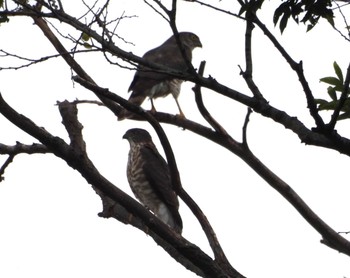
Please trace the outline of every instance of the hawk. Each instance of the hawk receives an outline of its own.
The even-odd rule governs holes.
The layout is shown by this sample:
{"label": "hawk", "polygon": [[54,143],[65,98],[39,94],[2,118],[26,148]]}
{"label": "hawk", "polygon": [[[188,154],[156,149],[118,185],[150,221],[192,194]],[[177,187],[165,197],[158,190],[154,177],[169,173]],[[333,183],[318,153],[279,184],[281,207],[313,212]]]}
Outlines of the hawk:
{"label": "hawk", "polygon": [[[150,98],[152,107],[151,111],[155,111],[153,100],[154,98],[163,97],[172,94],[178,107],[180,116],[184,117],[184,116],[177,99],[180,93],[181,85],[183,81],[173,77],[164,73],[157,72],[146,67],[140,66],[133,79],[128,91],[132,91],[129,101],[136,105],[141,105],[147,96]],[[186,59],[191,62],[193,49],[197,47],[202,47],[202,44],[198,36],[190,32],[179,32],[179,38],[182,43],[185,54],[185,58],[181,51],[174,35],[172,36],[161,45],[145,53],[142,58],[146,61],[163,65],[172,69],[180,71],[185,71],[188,69]],[[121,120],[130,116],[130,112],[123,110],[118,119]]]}
{"label": "hawk", "polygon": [[145,207],[151,211],[160,219],[178,233],[182,233],[182,220],[179,213],[179,202],[176,194],[172,187],[169,169],[167,163],[159,153],[150,135],[145,129],[134,128],[129,130],[124,134],[123,138],[128,140],[130,147],[127,166],[127,175],[128,181],[133,192],[136,197]]}

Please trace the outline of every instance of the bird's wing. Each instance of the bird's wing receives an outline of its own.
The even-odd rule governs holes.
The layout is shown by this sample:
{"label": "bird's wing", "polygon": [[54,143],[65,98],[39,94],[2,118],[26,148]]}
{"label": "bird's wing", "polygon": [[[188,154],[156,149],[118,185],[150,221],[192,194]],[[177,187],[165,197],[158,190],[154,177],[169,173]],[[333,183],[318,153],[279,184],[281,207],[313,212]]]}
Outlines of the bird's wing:
{"label": "bird's wing", "polygon": [[[144,54],[143,58],[147,61],[158,64],[163,65],[170,68],[182,71],[187,69],[186,63],[179,49],[177,44],[172,43],[168,43],[151,50]],[[141,94],[150,89],[155,85],[165,80],[172,79],[170,75],[153,71],[145,67],[141,67],[135,74],[134,78],[129,88],[129,91],[132,91],[137,94]],[[188,56],[191,61],[191,54],[192,54],[190,49],[185,49]]]}
{"label": "bird's wing", "polygon": [[178,200],[176,195],[172,188],[171,180],[169,171],[167,163],[164,159],[153,146],[144,146],[140,151],[144,161],[146,161],[143,167],[144,172],[150,184],[161,200],[170,207],[177,210],[179,206]]}

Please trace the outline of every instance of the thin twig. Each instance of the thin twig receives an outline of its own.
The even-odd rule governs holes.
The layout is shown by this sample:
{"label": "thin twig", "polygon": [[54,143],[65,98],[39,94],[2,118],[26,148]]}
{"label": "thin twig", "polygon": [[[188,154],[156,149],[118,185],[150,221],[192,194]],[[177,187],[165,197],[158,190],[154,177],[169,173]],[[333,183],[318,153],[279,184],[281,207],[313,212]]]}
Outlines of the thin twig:
{"label": "thin twig", "polygon": [[249,109],[248,107],[247,112],[244,123],[242,131],[242,143],[243,147],[247,149],[248,150],[249,150],[247,138],[247,129],[250,117],[250,116],[253,111],[250,107]]}
{"label": "thin twig", "polygon": [[14,145],[7,145],[0,143],[0,154],[4,154],[15,155],[23,153],[24,154],[39,154],[52,153],[45,145],[34,143],[30,145],[19,143],[21,142],[16,142],[16,144]]}
{"label": "thin twig", "polygon": [[[10,53],[10,52],[1,49],[0,51],[0,55],[1,57],[5,57],[7,56],[16,58],[20,60],[27,61],[28,63],[20,65],[21,66],[10,66],[6,67],[2,66],[1,65],[0,70],[17,70],[19,69],[28,67],[32,65],[47,61],[47,60],[59,57],[61,56],[60,54],[56,54],[50,55],[36,59],[34,58],[29,58]],[[94,52],[101,51],[98,49],[87,49],[85,50],[76,50],[75,49],[74,54],[77,53],[77,54],[82,53]],[[72,54],[74,53],[73,52],[68,52],[68,53]]]}
{"label": "thin twig", "polygon": [[192,2],[197,3],[208,8],[212,9],[212,10],[220,12],[228,15],[233,16],[240,19],[244,19],[245,18],[233,12],[227,11],[229,10],[222,9],[220,8],[207,3],[205,3],[201,1],[195,0],[194,0],[190,2]]}
{"label": "thin twig", "polygon": [[340,234],[350,234],[350,231],[345,231],[347,232],[337,232]]}
{"label": "thin twig", "polygon": [[[202,98],[201,87],[199,83],[198,83],[191,89],[194,91],[195,95],[195,100],[198,108],[201,114],[208,123],[212,126],[215,131],[223,135],[224,136],[229,136],[226,130],[214,119],[206,108],[205,106]],[[199,68],[198,74],[199,76],[203,76],[206,62],[202,61]]]}
{"label": "thin twig", "polygon": [[348,36],[346,37],[339,29],[335,27],[335,24],[333,27],[340,35],[348,41],[350,41],[349,24],[348,25],[346,17],[343,12],[341,8],[347,5],[349,5],[349,3],[344,4],[340,5],[339,5],[337,1],[333,0],[332,2],[336,5],[339,12],[344,22],[345,26],[346,29],[347,27],[348,32]]}
{"label": "thin twig", "polygon": [[[154,11],[159,15],[166,21],[169,22],[169,19],[167,18],[159,11],[152,5],[146,0],[143,1]],[[165,6],[160,3],[160,6],[166,13],[167,15],[169,12],[165,7]],[[157,2],[159,1],[154,1]],[[157,3],[158,4],[159,6],[159,3]]]}
{"label": "thin twig", "polygon": [[0,171],[0,182],[4,180],[5,179],[3,175],[4,175],[6,169],[13,160],[15,156],[16,155],[13,154],[9,155],[4,164],[1,166]]}
{"label": "thin twig", "polygon": [[259,89],[255,83],[253,79],[253,71],[252,50],[252,32],[254,28],[254,23],[253,25],[252,19],[254,16],[253,11],[247,11],[246,14],[246,23],[245,44],[245,51],[246,69],[244,72],[240,71],[243,76],[247,84],[254,96],[255,97],[260,100],[265,101],[265,100]]}

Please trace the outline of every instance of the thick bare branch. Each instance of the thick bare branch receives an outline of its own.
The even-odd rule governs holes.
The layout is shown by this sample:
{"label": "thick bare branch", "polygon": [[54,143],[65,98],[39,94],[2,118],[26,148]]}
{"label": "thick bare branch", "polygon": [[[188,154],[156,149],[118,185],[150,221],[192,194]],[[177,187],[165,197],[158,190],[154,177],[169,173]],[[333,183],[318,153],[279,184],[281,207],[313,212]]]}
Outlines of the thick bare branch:
{"label": "thick bare branch", "polygon": [[[344,253],[350,256],[350,242],[343,238],[330,227],[315,213],[311,209],[293,189],[268,168],[243,144],[238,143],[230,137],[223,136],[210,129],[186,119],[180,119],[168,114],[156,112],[154,117],[160,122],[164,122],[176,125],[192,131],[222,146],[238,156],[244,161],[258,174],[285,198],[302,216],[316,230],[320,233],[325,241],[339,251]],[[76,78],[76,81],[97,94],[103,95],[104,97],[112,99],[136,113],[149,113],[136,106],[130,104],[125,100],[106,89],[100,88],[97,86],[81,79]],[[169,162],[172,160],[167,157]],[[141,109],[141,111],[137,111],[137,109]],[[144,118],[148,120],[146,115]]]}
{"label": "thick bare branch", "polygon": [[[126,224],[130,224],[139,229],[152,236],[154,240],[166,250],[169,254],[186,267],[199,275],[204,276],[204,274],[202,270],[194,265],[191,261],[187,259],[170,244],[156,233],[149,229],[147,225],[138,217],[129,211],[116,200],[110,197],[102,191],[99,187],[92,184],[92,186],[95,191],[101,198],[103,205],[103,211],[98,215],[107,218],[112,217]],[[62,122],[65,126],[71,140],[71,147],[78,153],[80,153],[80,157],[85,160],[88,160],[85,145],[82,134],[82,126],[77,117],[77,113],[78,111],[75,102],[63,101],[65,102],[58,103],[59,109],[63,120]]]}
{"label": "thick bare branch", "polygon": [[150,123],[155,130],[163,147],[169,166],[173,187],[180,197],[186,204],[197,218],[205,233],[215,256],[216,261],[224,268],[227,273],[229,273],[235,277],[242,277],[229,263],[222,249],[213,229],[203,212],[191,197],[187,193],[182,186],[180,177],[176,163],[176,160],[169,141],[163,129],[157,120],[155,120],[151,113],[145,111],[138,106],[132,104],[117,95],[113,94],[106,89],[102,89],[91,83],[76,76],[74,80],[89,89],[93,90],[98,95],[100,94],[104,97],[112,99],[126,108],[142,117]]}
{"label": "thick bare branch", "polygon": [[[77,151],[67,144],[60,138],[52,135],[44,129],[39,127],[29,119],[20,114],[10,107],[0,95],[0,113],[15,125],[38,140],[45,145],[57,156],[65,160],[69,166],[80,172],[87,182],[102,192],[111,199],[125,208],[144,222],[148,229],[153,231],[152,235],[156,235],[163,240],[156,241],[159,243],[165,241],[164,250],[168,251],[168,249],[180,256],[179,262],[185,260],[189,261],[186,265],[187,267],[193,265],[197,268],[192,271],[199,273],[198,268],[203,273],[203,277],[223,277],[227,276],[224,270],[213,260],[198,247],[185,239],[171,229],[132,198],[111,183],[99,173],[87,156]],[[238,274],[232,277],[242,278],[242,275]],[[170,255],[174,255],[174,253],[169,253]]]}
{"label": "thick bare branch", "polygon": [[75,150],[84,154],[86,154],[86,145],[84,140],[83,139],[82,131],[83,127],[81,123],[79,122],[77,117],[78,111],[76,104],[74,102],[72,103],[65,100],[65,101],[57,103],[59,108],[60,113],[62,117],[62,122],[66,129],[68,133],[70,140],[70,144]]}

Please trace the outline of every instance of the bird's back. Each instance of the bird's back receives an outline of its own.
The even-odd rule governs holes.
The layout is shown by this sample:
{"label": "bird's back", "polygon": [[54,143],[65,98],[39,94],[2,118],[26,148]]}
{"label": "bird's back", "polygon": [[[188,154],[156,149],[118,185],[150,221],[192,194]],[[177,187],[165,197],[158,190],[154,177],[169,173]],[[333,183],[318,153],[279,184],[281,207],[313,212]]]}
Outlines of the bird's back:
{"label": "bird's back", "polygon": [[[144,54],[143,59],[147,62],[157,64],[173,69],[180,71],[186,70],[187,66],[185,61],[179,49],[177,44],[166,42],[164,44],[156,48],[151,50]],[[168,74],[154,70],[144,66],[140,66],[140,67],[135,74],[128,91],[132,91],[134,95],[135,94],[142,94],[150,90],[154,86],[164,81],[174,79],[174,77]],[[192,54],[189,49],[186,54],[190,62],[192,58]]]}

